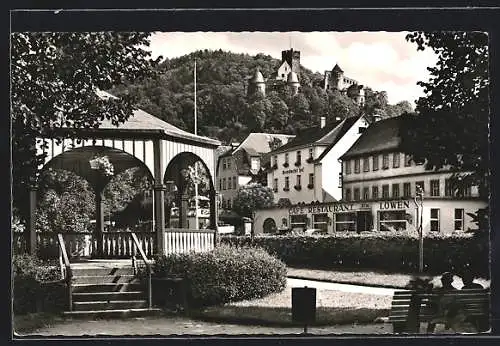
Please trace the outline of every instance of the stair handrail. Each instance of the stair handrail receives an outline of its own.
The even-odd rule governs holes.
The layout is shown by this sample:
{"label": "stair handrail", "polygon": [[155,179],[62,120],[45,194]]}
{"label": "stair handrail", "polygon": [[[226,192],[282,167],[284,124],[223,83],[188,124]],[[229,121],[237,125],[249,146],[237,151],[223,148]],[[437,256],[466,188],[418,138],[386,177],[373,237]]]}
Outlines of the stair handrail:
{"label": "stair handrail", "polygon": [[71,283],[72,279],[72,272],[70,263],[66,249],[64,238],[62,234],[58,232],[57,236],[59,248],[59,259],[61,267],[61,272],[64,276],[63,277],[64,281],[68,284],[68,293],[69,297],[68,301],[69,307],[69,311],[72,311],[72,287]]}
{"label": "stair handrail", "polygon": [[134,243],[138,250],[142,260],[143,260],[146,266],[146,268],[148,279],[148,306],[150,310],[152,307],[152,293],[151,272],[151,266],[145,254],[137,236],[133,231],[131,234]]}

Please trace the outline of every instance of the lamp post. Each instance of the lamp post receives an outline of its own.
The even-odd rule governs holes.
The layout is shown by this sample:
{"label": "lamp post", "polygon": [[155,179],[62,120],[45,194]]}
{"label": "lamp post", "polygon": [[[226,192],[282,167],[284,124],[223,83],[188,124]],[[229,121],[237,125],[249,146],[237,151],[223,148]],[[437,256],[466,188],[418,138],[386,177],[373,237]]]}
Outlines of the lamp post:
{"label": "lamp post", "polygon": [[416,195],[414,201],[417,207],[417,218],[419,219],[418,223],[419,243],[419,273],[423,273],[423,196],[424,192],[421,186],[417,184],[416,189]]}

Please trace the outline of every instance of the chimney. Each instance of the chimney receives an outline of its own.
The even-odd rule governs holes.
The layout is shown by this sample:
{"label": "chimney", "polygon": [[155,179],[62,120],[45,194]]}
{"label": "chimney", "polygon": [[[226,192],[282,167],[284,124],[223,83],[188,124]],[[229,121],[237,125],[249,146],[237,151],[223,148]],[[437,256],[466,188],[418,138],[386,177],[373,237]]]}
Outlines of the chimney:
{"label": "chimney", "polygon": [[321,118],[320,116],[320,128],[324,128],[326,124],[326,117],[322,116]]}

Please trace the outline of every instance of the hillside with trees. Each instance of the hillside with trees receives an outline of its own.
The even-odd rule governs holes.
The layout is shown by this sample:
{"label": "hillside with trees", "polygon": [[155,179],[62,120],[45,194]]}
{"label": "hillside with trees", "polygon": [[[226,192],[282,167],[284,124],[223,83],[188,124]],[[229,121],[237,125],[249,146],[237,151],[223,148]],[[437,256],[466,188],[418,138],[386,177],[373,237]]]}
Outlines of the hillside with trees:
{"label": "hillside with trees", "polygon": [[253,56],[228,52],[203,50],[173,59],[166,59],[157,66],[159,74],[138,84],[123,85],[111,91],[118,96],[128,95],[138,99],[138,107],[180,128],[190,132],[194,132],[194,60],[197,64],[197,100],[198,134],[218,139],[225,143],[242,140],[251,132],[261,132],[294,134],[298,129],[318,124],[321,116],[325,116],[328,122],[338,117],[348,117],[363,114],[370,116],[377,113],[383,117],[389,117],[412,111],[410,103],[406,101],[393,105],[389,105],[386,92],[366,89],[366,104],[361,108],[350,98],[336,91],[326,91],[322,89],[323,79],[322,74],[313,72],[301,66],[300,77],[301,89],[297,95],[292,95],[289,90],[267,91],[265,97],[260,94],[247,96],[248,80],[258,68],[267,80],[282,62],[268,55],[260,54]]}

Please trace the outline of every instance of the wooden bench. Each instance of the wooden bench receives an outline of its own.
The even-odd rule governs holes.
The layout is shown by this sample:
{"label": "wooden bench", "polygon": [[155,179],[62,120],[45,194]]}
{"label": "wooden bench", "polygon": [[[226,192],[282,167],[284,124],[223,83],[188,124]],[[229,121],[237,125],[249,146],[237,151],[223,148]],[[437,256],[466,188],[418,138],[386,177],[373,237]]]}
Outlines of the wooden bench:
{"label": "wooden bench", "polygon": [[425,292],[410,290],[395,291],[392,302],[389,322],[393,324],[393,332],[398,333],[404,332],[411,333],[418,333],[420,330],[420,323],[425,322],[444,323],[446,319],[444,316],[439,316],[440,304],[447,304],[463,313],[469,320],[474,321],[475,326],[480,332],[489,329],[489,319],[490,293],[489,289],[467,289],[464,290]]}

